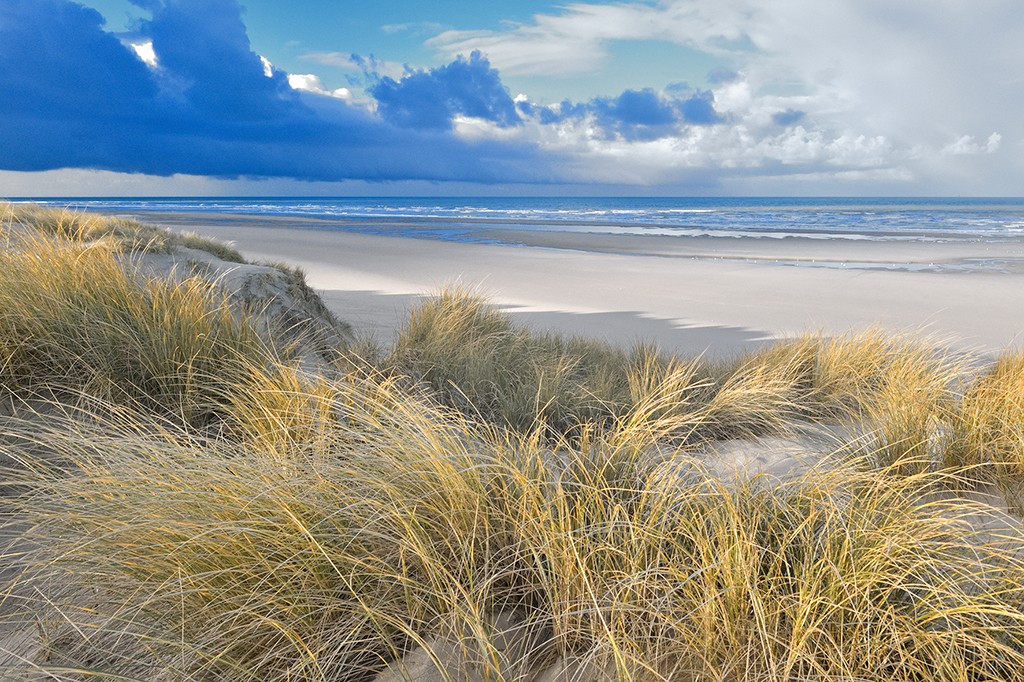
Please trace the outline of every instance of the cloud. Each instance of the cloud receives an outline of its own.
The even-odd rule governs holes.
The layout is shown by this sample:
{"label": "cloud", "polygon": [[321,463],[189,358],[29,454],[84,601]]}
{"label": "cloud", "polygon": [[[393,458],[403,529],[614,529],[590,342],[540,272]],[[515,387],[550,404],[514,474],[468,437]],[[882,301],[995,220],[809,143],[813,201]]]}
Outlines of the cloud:
{"label": "cloud", "polygon": [[1001,145],[1002,137],[999,133],[994,132],[989,136],[984,144],[978,143],[974,137],[970,135],[963,135],[947,145],[941,151],[942,154],[955,156],[985,154],[992,154],[999,150]]}
{"label": "cloud", "polygon": [[301,59],[311,62],[361,74],[367,82],[374,82],[384,75],[398,80],[411,71],[406,65],[396,62],[378,59],[372,54],[368,56],[334,51],[335,52],[309,52],[302,55]]}
{"label": "cloud", "polygon": [[[512,98],[487,58],[476,53],[429,70],[407,70],[399,77],[378,75],[376,60],[347,55],[344,61],[373,78],[371,106],[358,106],[326,90],[316,74],[285,74],[252,51],[236,0],[161,0],[148,3],[151,16],[141,24],[131,43],[151,43],[154,60],[142,61],[134,47],[103,31],[101,16],[65,0],[7,0],[18,20],[0,24],[0,87],[19,96],[0,99],[2,168],[14,171],[83,168],[161,175],[288,177],[310,181],[343,179],[502,182],[693,182],[699,175],[705,187],[742,169],[773,171],[780,166],[807,171],[886,166],[885,144],[850,144],[858,138],[799,131],[781,138],[769,115],[787,109],[775,100],[758,106],[741,78],[712,91],[693,90],[681,83],[665,90],[627,89],[617,95],[550,107],[531,103],[527,96]],[[68,45],[66,50],[48,49],[47,44]]]}
{"label": "cloud", "polygon": [[516,110],[516,106],[508,91],[502,84],[498,74],[478,52],[473,52],[468,59],[460,57],[450,64],[425,71],[410,73],[398,81],[385,76],[368,91],[377,100],[379,113],[388,121],[402,127],[418,129],[450,129],[454,116],[459,115],[490,121],[501,127],[515,126],[521,122]]}
{"label": "cloud", "polygon": [[[65,105],[76,103],[80,108],[117,119],[121,110],[139,99],[148,99],[157,95],[157,88],[145,63],[113,36],[102,31],[103,17],[96,11],[61,0],[6,0],[3,8],[4,18],[0,25],[0,89],[4,94],[1,105],[6,113],[19,117],[56,114]],[[5,119],[4,129],[10,130],[11,119]]]}
{"label": "cloud", "polygon": [[720,54],[733,52],[736,45],[746,45],[747,37],[742,28],[746,2],[742,3],[713,0],[677,0],[673,2],[645,3],[573,3],[562,8],[559,14],[536,14],[530,23],[523,23],[504,31],[470,30],[451,30],[442,32],[426,42],[448,58],[478,50],[487,56],[498,69],[509,75],[575,75],[600,71],[609,56],[609,45],[615,41],[634,40],[658,40]]}
{"label": "cloud", "polygon": [[732,69],[724,67],[718,67],[713,69],[706,75],[709,82],[716,85],[733,81],[740,77],[740,74],[736,71]]}
{"label": "cloud", "polygon": [[[485,139],[470,143],[438,127],[423,131],[397,125],[340,99],[297,90],[282,71],[267,68],[251,48],[236,0],[155,0],[144,3],[151,16],[140,24],[136,42],[151,42],[156,65],[145,63],[131,45],[104,31],[101,14],[66,0],[4,0],[4,20],[0,22],[0,101],[0,169],[16,171],[83,168],[163,175],[186,174],[225,177],[289,177],[308,180],[401,179],[504,181],[509,179],[542,181],[553,178],[552,166],[532,146]],[[446,91],[456,102],[448,112],[490,116],[491,120],[513,122],[511,99],[505,106],[495,90],[497,79],[483,59],[452,64],[451,73],[467,71],[478,76]],[[318,81],[302,76],[295,84],[314,89]],[[392,106],[408,93],[399,83]],[[444,85],[444,69],[429,82]]]}
{"label": "cloud", "polygon": [[154,67],[158,66],[158,61],[151,41],[144,41],[146,42],[129,43],[132,48],[140,59],[150,67]]}
{"label": "cloud", "polygon": [[380,27],[383,32],[390,34],[407,32],[417,35],[435,35],[443,30],[443,26],[436,22],[408,22],[392,24],[387,24]]}
{"label": "cloud", "polygon": [[348,101],[352,101],[353,98],[352,93],[348,88],[338,88],[331,90],[327,90],[318,75],[312,74],[288,74],[287,79],[290,87],[294,89],[312,93],[334,97]]}
{"label": "cloud", "polygon": [[[306,60],[344,69],[353,76],[348,88],[329,91],[316,73],[286,74],[253,52],[237,0],[134,0],[148,14],[128,36],[106,32],[100,15],[69,0],[1,0],[0,39],[0,169],[14,171],[78,168],[170,176],[295,178],[305,181],[416,179],[421,181],[630,183],[731,188],[781,186],[752,178],[800,178],[857,193],[858,182],[891,182],[894,191],[1018,193],[1023,156],[999,152],[1005,140],[1024,140],[1024,125],[1016,113],[1024,107],[1024,46],[1010,31],[992,31],[1015,22],[1017,0],[991,0],[972,9],[960,0],[907,0],[898,6],[879,0],[826,7],[816,0],[780,0],[769,8],[754,0],[662,0],[658,2],[574,3],[503,31],[443,32],[429,42],[451,60],[428,70],[342,52],[307,53]],[[659,88],[615,88],[610,94],[547,106],[530,97],[528,80],[516,83],[525,93],[512,98],[500,76],[512,74],[567,74],[600,72],[620,40],[661,40],[717,56],[728,66],[708,74],[705,91],[677,82]]]}
{"label": "cloud", "polygon": [[627,90],[614,99],[598,99],[593,106],[600,112],[605,120],[625,125],[655,129],[673,125],[677,120],[677,112],[670,102],[662,101],[651,88],[640,90]]}
{"label": "cloud", "polygon": [[207,112],[221,120],[254,121],[268,121],[288,117],[301,108],[283,72],[273,71],[267,76],[263,60],[251,50],[246,30],[241,18],[241,8],[236,0],[152,0],[145,4],[152,13],[152,19],[141,23],[140,31],[150,37],[160,68],[156,73],[164,88],[185,101],[198,112]]}
{"label": "cloud", "polygon": [[610,139],[618,137],[628,141],[641,141],[681,135],[688,125],[711,125],[725,120],[715,111],[713,93],[703,91],[689,92],[680,86],[669,92],[657,93],[652,89],[626,90],[614,97],[599,97],[584,103],[574,103],[567,100],[553,107],[542,107],[521,99],[516,105],[524,115],[534,117],[543,125],[560,124],[572,120],[579,124],[584,122],[599,137]]}
{"label": "cloud", "polygon": [[[887,158],[860,148],[893,178],[915,178],[918,187],[909,191],[996,191],[1018,193],[1024,166],[1024,156],[991,153],[988,143],[971,138],[960,142],[962,131],[998,130],[1004,140],[1024,140],[1024,120],[1016,113],[1024,109],[1024,43],[1010,27],[1020,26],[1020,0],[990,0],[980,4],[957,0],[867,0],[851,3],[823,3],[818,0],[779,0],[768,5],[758,0],[660,0],[656,2],[574,2],[501,30],[443,31],[427,43],[448,57],[478,49],[506,76],[599,74],[607,68],[617,41],[665,41],[710,55],[729,68],[717,68],[707,75],[717,113],[725,117],[736,136],[748,140],[750,157],[779,135],[778,128],[802,125],[830,140],[886,139]],[[968,173],[961,164],[969,156],[988,159],[984,165],[972,164]],[[554,125],[564,120],[557,114],[541,114]],[[765,173],[772,172],[770,159],[764,158]],[[834,163],[851,157],[845,151]],[[724,147],[719,156],[733,157]],[[807,170],[810,176],[829,171]]]}

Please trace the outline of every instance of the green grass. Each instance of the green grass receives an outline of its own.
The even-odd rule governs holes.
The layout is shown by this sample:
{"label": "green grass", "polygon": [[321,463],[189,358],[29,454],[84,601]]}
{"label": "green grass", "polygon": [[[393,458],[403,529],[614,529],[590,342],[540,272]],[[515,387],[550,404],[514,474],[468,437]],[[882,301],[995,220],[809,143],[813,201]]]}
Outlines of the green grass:
{"label": "green grass", "polygon": [[[0,649],[15,647],[11,632],[25,637],[20,659],[0,650],[0,678],[69,680],[366,681],[419,646],[438,652],[437,666],[462,665],[449,678],[525,682],[560,661],[565,679],[772,682],[855,680],[976,682],[1015,679],[1024,667],[1024,539],[1019,521],[975,498],[973,487],[995,483],[1014,507],[1024,476],[1024,355],[1010,351],[980,375],[930,341],[871,330],[833,338],[811,333],[726,362],[674,358],[642,344],[630,350],[521,328],[471,291],[446,289],[413,311],[394,347],[343,359],[344,374],[320,377],[301,370],[285,345],[202,277],[154,278],[136,268],[147,229],[83,228],[81,215],[56,228],[7,228],[0,258],[0,456],[5,494],[0,500],[0,554]],[[705,461],[705,448],[722,441],[820,431],[840,434],[820,465],[788,477],[720,477]],[[512,646],[495,621],[513,621],[521,632]],[[46,222],[19,207],[19,223]]]}

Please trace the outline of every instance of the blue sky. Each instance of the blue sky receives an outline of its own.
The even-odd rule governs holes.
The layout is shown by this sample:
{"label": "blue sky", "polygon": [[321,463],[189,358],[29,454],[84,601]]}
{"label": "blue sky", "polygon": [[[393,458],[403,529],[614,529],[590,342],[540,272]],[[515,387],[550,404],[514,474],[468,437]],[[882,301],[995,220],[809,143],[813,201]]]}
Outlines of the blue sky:
{"label": "blue sky", "polygon": [[775,0],[663,0],[659,2],[435,2],[384,0],[372,3],[250,0],[0,0],[0,196],[146,194],[333,194],[1022,195],[1024,188],[1024,27],[1018,0]]}

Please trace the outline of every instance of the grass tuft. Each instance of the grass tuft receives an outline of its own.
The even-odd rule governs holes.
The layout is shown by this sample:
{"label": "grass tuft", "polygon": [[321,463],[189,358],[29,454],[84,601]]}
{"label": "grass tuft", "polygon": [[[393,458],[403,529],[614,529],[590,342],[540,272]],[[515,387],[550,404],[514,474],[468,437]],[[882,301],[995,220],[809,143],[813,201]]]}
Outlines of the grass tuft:
{"label": "grass tuft", "polygon": [[969,469],[976,478],[996,484],[1015,510],[1024,510],[1024,351],[1009,350],[1000,356],[990,369],[978,375],[966,388],[953,420],[949,442],[944,454],[947,466]]}
{"label": "grass tuft", "polygon": [[69,241],[86,243],[105,242],[121,253],[169,253],[177,246],[205,251],[227,262],[246,263],[245,259],[236,250],[225,243],[189,232],[179,234],[128,218],[112,217],[66,209],[52,209],[30,204],[13,204],[0,202],[0,223],[7,232],[14,226],[23,226],[43,234]]}
{"label": "grass tuft", "polygon": [[604,421],[626,404],[629,388],[623,368],[627,356],[611,346],[587,340],[548,334],[538,335],[515,325],[507,315],[495,309],[477,292],[461,287],[448,287],[415,308],[400,333],[389,362],[398,371],[430,386],[443,402],[477,418],[506,425],[520,432],[529,432],[540,423],[555,433],[566,433],[581,423]]}
{"label": "grass tuft", "polygon": [[105,242],[77,242],[40,234],[11,236],[0,254],[0,386],[8,397],[56,397],[65,401],[85,398],[140,408],[197,426],[213,426],[222,421],[242,379],[279,365],[289,348],[276,348],[258,333],[252,314],[231,305],[226,295],[201,277],[164,278],[145,275]]}

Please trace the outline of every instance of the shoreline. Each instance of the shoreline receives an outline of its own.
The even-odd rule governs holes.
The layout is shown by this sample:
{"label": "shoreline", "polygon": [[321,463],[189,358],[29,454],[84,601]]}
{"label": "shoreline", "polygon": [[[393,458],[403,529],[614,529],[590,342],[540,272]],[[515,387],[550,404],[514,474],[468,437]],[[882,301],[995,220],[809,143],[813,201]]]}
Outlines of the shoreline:
{"label": "shoreline", "polygon": [[228,214],[144,213],[138,219],[182,231],[194,231],[234,244],[247,258],[284,261],[301,267],[335,313],[363,333],[387,341],[404,318],[405,311],[419,297],[453,281],[477,288],[530,327],[573,335],[586,335],[626,346],[638,340],[653,341],[669,352],[726,356],[752,349],[768,341],[813,331],[838,334],[877,325],[890,332],[930,334],[960,350],[992,354],[1017,343],[1024,328],[1016,316],[1024,303],[1024,241],[892,242],[798,238],[776,239],[604,234],[526,230],[492,230],[487,235],[522,245],[388,236],[328,229],[333,220]]}

